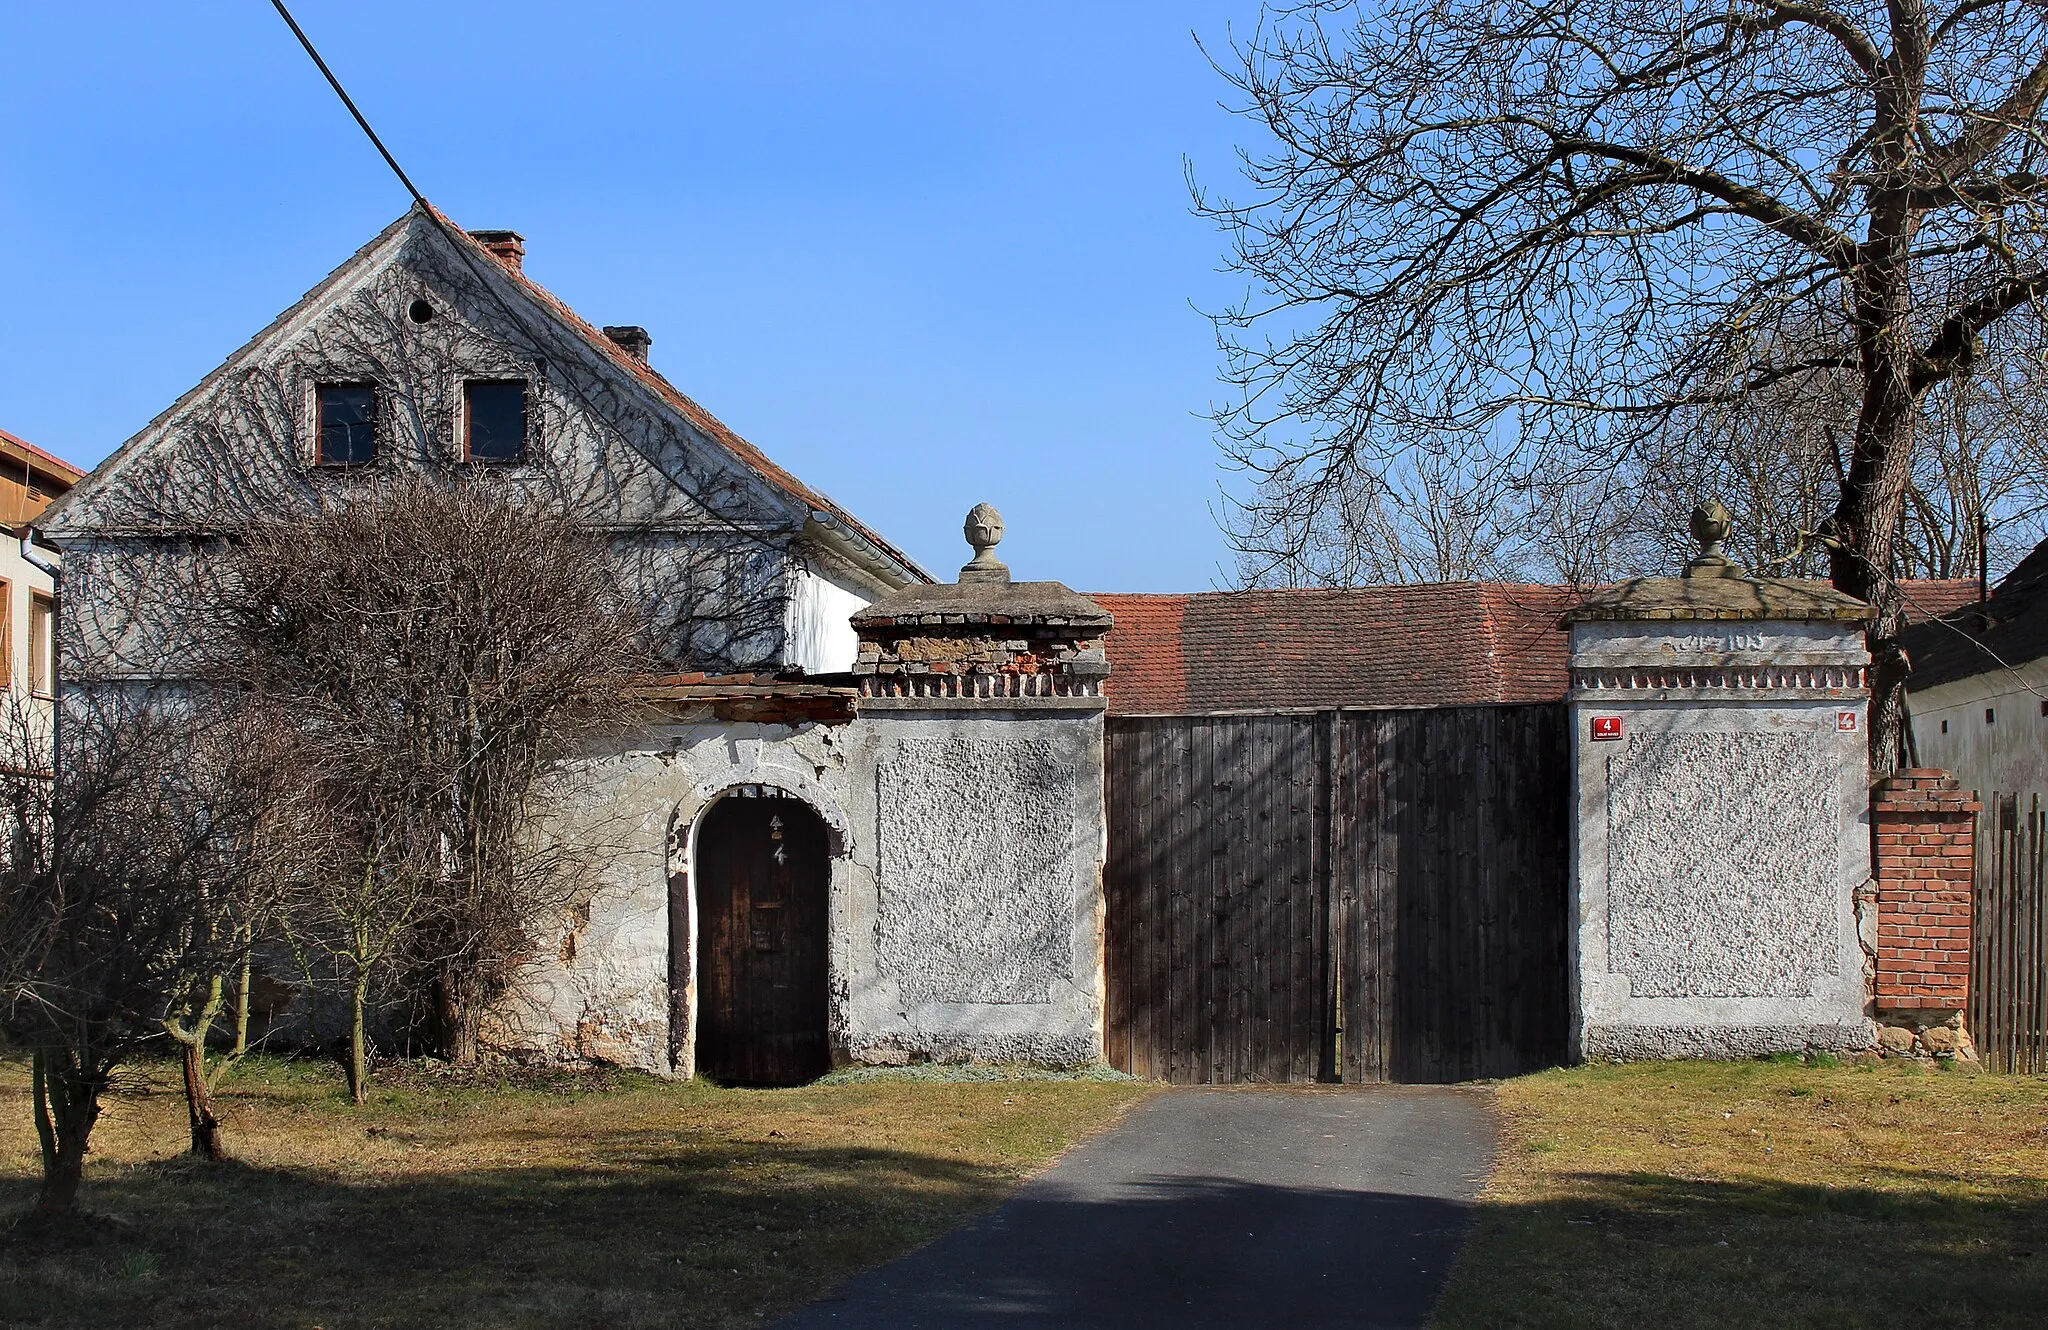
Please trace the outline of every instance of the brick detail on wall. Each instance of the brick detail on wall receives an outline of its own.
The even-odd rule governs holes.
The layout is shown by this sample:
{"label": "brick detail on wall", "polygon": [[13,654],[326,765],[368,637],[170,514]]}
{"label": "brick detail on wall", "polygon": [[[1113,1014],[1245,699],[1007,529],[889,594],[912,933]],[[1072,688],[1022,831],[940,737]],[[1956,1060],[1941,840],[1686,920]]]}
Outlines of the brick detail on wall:
{"label": "brick detail on wall", "polygon": [[1880,1011],[1961,1011],[1967,998],[1970,966],[1974,827],[1979,805],[1973,794],[1959,789],[1953,776],[1936,769],[1908,768],[1884,780],[1873,790],[1872,815],[1877,893],[1875,1007]]}

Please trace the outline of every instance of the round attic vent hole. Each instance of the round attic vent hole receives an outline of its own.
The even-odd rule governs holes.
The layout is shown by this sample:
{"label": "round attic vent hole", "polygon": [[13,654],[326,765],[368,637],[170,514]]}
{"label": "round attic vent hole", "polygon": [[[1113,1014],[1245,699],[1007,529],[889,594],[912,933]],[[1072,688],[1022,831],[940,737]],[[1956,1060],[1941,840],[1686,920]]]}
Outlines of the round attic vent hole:
{"label": "round attic vent hole", "polygon": [[412,301],[408,308],[408,317],[416,324],[425,324],[431,322],[436,312],[432,304],[423,297]]}

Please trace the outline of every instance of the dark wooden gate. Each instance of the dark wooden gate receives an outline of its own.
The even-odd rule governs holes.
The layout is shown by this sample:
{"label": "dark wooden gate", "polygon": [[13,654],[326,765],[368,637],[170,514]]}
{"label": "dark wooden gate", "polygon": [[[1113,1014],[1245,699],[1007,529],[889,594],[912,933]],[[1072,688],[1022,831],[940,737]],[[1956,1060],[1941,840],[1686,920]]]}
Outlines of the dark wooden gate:
{"label": "dark wooden gate", "polygon": [[1562,1061],[1567,1041],[1568,734],[1562,705],[1297,714],[1112,718],[1108,724],[1109,859],[1106,875],[1107,1057],[1131,1073],[1181,1083],[1326,1080],[1439,1082],[1511,1074]]}
{"label": "dark wooden gate", "polygon": [[726,797],[707,811],[697,836],[698,977],[697,1071],[719,1081],[738,1084],[784,1085],[804,1083],[828,1071],[826,946],[829,843],[824,821],[801,800],[785,797]]}
{"label": "dark wooden gate", "polygon": [[1976,865],[1968,1028],[1987,1070],[2024,1074],[2048,1073],[2048,862],[2048,818],[2039,795],[1994,794],[1984,803],[1975,838]]}

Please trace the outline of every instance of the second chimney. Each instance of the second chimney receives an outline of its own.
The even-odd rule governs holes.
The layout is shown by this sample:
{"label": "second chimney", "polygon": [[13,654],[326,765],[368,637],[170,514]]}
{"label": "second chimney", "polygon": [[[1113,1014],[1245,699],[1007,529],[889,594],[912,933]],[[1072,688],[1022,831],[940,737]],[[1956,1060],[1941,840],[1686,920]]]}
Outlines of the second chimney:
{"label": "second chimney", "polygon": [[524,237],[516,231],[499,229],[470,230],[468,234],[503,264],[514,271],[523,271]]}
{"label": "second chimney", "polygon": [[652,338],[642,326],[623,326],[606,326],[601,329],[606,338],[641,362],[647,362]]}

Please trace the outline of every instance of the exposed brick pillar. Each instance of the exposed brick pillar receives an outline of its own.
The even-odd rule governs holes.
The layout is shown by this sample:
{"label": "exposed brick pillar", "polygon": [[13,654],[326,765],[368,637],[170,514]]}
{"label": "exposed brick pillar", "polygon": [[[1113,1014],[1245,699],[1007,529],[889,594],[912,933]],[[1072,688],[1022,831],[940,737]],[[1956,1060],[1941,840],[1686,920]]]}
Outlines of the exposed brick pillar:
{"label": "exposed brick pillar", "polygon": [[1974,1057],[1962,1020],[1969,983],[1976,799],[1943,770],[1914,768],[1900,770],[1873,790],[1874,874],[1877,886],[1876,949],[1874,1008],[1883,1048],[1887,1053]]}

